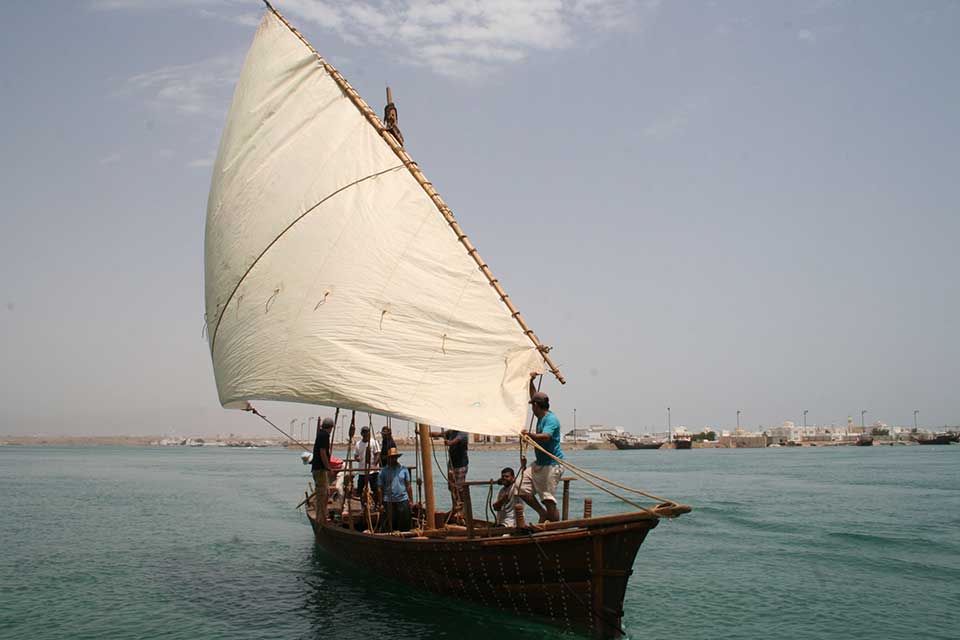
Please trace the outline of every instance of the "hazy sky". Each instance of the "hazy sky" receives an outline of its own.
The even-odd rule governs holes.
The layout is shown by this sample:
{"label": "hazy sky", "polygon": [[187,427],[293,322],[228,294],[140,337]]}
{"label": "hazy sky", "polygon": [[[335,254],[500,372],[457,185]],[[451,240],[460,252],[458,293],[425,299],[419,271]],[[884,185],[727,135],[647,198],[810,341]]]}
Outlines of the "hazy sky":
{"label": "hazy sky", "polygon": [[[546,383],[563,424],[608,423],[636,431],[662,427],[668,405],[675,424],[730,426],[739,408],[749,428],[791,420],[839,424],[867,409],[867,421],[910,424],[914,408],[928,426],[960,423],[960,263],[957,248],[960,231],[960,2],[687,2],[571,1],[325,2],[277,0],[276,4],[379,112],[387,82],[392,85],[409,151],[432,180],[570,381]],[[252,1],[104,0],[9,3],[4,10],[0,84],[0,433],[267,433],[253,416],[219,408],[203,326],[203,229],[211,166],[238,71],[263,7]],[[265,405],[279,421],[325,413],[309,407]]]}

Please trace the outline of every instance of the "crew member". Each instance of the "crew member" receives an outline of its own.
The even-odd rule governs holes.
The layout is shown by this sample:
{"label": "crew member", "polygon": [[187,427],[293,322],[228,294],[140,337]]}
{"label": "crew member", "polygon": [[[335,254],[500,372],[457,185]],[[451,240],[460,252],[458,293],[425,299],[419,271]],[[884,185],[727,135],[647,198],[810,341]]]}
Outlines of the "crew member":
{"label": "crew member", "polygon": [[411,524],[411,511],[413,503],[413,494],[409,471],[399,464],[399,458],[402,454],[394,447],[386,450],[387,464],[380,472],[378,478],[378,490],[380,499],[384,506],[384,513],[387,531],[409,531]]}
{"label": "crew member", "polygon": [[499,492],[497,497],[492,506],[496,513],[496,524],[501,526],[512,527],[516,527],[516,517],[515,506],[518,502],[516,480],[514,471],[511,467],[502,468],[500,480],[498,482],[502,487]]}
{"label": "crew member", "polygon": [[372,493],[376,496],[377,490],[377,480],[380,467],[380,446],[376,439],[372,437],[369,427],[365,426],[361,428],[361,438],[355,445],[354,459],[358,462],[359,468],[375,470],[371,471],[365,471],[359,475],[357,487],[362,505],[366,503],[366,494],[365,487],[369,486]]}
{"label": "crew member", "polygon": [[442,437],[448,452],[447,458],[448,462],[447,470],[448,487],[451,497],[451,517],[457,519],[462,517],[462,510],[464,499],[464,493],[468,489],[462,485],[466,480],[469,462],[468,455],[469,436],[467,432],[447,429],[439,432],[431,432],[431,437]]}
{"label": "crew member", "polygon": [[[537,424],[534,432],[523,431],[548,453],[539,450],[535,450],[535,463],[525,469],[520,486],[520,497],[537,512],[541,523],[547,521],[560,521],[560,516],[557,506],[556,492],[563,470],[558,460],[562,460],[564,456],[561,448],[561,426],[557,417],[550,409],[549,398],[546,393],[536,391],[533,382],[538,373],[531,371],[529,384],[530,402],[533,413],[537,418]],[[542,503],[538,502],[538,496]]]}
{"label": "crew member", "polygon": [[331,458],[331,440],[330,435],[335,423],[332,418],[327,417],[322,420],[321,426],[318,430],[314,446],[311,468],[316,488],[315,499],[315,508],[318,518],[326,521],[328,517],[327,510],[329,475],[332,469]]}
{"label": "crew member", "polygon": [[387,457],[386,452],[391,448],[396,448],[396,444],[392,435],[392,428],[388,425],[384,425],[381,430],[380,455],[380,464],[381,468],[385,467],[387,463]]}

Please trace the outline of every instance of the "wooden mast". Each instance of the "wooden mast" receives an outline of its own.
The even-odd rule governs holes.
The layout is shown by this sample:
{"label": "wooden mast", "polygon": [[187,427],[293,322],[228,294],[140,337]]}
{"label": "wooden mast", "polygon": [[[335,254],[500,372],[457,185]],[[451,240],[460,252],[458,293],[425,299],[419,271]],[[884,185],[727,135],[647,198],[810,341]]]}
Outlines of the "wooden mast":
{"label": "wooden mast", "polygon": [[430,435],[430,425],[418,423],[417,427],[422,467],[421,471],[423,480],[426,508],[424,530],[431,530],[435,528],[435,509],[434,490],[431,461],[432,455],[432,441]]}

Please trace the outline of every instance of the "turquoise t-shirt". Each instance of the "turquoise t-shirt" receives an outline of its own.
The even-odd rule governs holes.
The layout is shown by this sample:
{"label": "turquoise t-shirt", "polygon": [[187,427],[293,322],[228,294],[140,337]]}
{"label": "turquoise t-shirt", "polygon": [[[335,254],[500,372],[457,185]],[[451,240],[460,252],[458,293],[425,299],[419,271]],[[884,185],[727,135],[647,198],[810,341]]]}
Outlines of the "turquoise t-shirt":
{"label": "turquoise t-shirt", "polygon": [[[538,419],[536,430],[538,434],[546,433],[551,435],[549,442],[537,442],[541,447],[557,458],[564,459],[560,444],[561,438],[561,428],[559,420],[554,413],[548,411],[543,417]],[[546,465],[556,465],[558,463],[538,449],[536,451],[536,463],[541,466]]]}
{"label": "turquoise t-shirt", "polygon": [[406,490],[406,483],[410,482],[410,476],[408,470],[402,466],[395,466],[388,465],[379,472],[378,481],[379,486],[383,488],[384,502],[406,502],[409,497]]}

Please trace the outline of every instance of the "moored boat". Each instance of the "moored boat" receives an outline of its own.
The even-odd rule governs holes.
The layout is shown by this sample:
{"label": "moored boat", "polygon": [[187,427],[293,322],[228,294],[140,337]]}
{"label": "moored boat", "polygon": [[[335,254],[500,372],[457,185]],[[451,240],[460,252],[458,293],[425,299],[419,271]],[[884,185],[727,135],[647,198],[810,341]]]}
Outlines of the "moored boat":
{"label": "moored boat", "polygon": [[856,446],[873,446],[874,440],[872,436],[861,435],[855,442]]}
{"label": "moored boat", "polygon": [[608,434],[607,440],[620,450],[653,450],[661,448],[665,442],[659,440],[655,440],[648,438],[641,438],[628,434]]}
{"label": "moored boat", "polygon": [[915,441],[919,444],[924,445],[947,445],[958,440],[955,434],[946,433],[942,434],[933,434],[929,436],[922,436],[918,435],[914,437]]}

